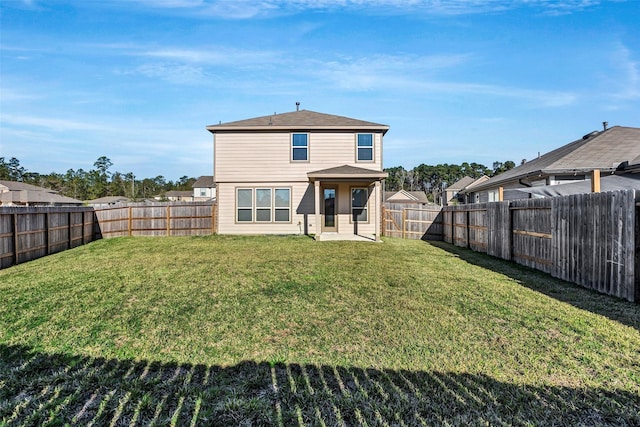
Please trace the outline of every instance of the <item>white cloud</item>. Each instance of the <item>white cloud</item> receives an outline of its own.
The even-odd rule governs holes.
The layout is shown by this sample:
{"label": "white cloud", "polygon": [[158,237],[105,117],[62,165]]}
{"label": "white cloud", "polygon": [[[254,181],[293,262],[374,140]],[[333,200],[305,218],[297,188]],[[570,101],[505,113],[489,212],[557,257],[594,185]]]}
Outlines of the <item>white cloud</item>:
{"label": "white cloud", "polygon": [[206,74],[203,68],[197,66],[181,64],[146,64],[138,67],[132,72],[127,73],[140,74],[152,78],[157,78],[171,83],[180,84],[203,84],[206,80]]}
{"label": "white cloud", "polygon": [[620,42],[612,51],[611,60],[614,69],[618,71],[616,79],[609,82],[614,87],[613,96],[618,99],[625,100],[635,100],[640,99],[640,61],[634,60],[632,51]]}
{"label": "white cloud", "polygon": [[212,46],[207,48],[195,49],[176,48],[150,49],[145,50],[139,55],[150,57],[179,61],[208,64],[211,65],[225,65],[256,64],[276,60],[279,54],[271,51],[255,51],[249,50],[233,49],[217,46]]}
{"label": "white cloud", "polygon": [[446,0],[264,0],[260,1],[244,0],[136,0],[140,4],[149,8],[182,10],[189,13],[231,19],[247,19],[274,14],[286,14],[295,13],[305,10],[319,10],[354,9],[370,13],[420,13],[434,15],[456,15],[506,11],[521,8],[530,8],[544,14],[561,15],[582,11],[590,7],[600,4],[601,0]]}
{"label": "white cloud", "polygon": [[22,115],[2,114],[0,117],[0,122],[4,126],[8,125],[21,126],[28,126],[36,128],[43,128],[58,132],[68,131],[91,130],[97,131],[106,130],[107,128],[100,124],[89,122],[55,118],[49,118],[36,116]]}

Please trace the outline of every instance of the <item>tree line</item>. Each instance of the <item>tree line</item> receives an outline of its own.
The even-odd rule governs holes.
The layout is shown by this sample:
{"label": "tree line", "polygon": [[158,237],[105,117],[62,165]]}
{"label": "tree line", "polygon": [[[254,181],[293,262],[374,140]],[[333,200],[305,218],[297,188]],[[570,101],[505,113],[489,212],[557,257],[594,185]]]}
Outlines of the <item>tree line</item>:
{"label": "tree line", "polygon": [[[47,174],[27,171],[14,156],[6,162],[5,157],[0,157],[0,180],[5,180],[23,182],[54,190],[63,195],[80,200],[90,200],[108,196],[124,196],[134,200],[150,198],[163,194],[167,191],[176,190],[190,191],[196,178],[184,176],[174,182],[166,179],[160,175],[153,178],[136,179],[133,173],[111,172],[112,162],[107,156],[101,156],[93,164],[93,169],[86,171],[82,169],[70,169],[64,174],[54,172]],[[516,167],[513,161],[497,162],[493,162],[492,169],[477,163],[427,165],[423,164],[409,170],[399,166],[384,169],[389,175],[384,186],[387,191],[397,191],[402,189],[410,191],[425,191],[431,201],[435,201],[438,195],[447,187],[466,176],[476,179],[485,175],[491,177]]]}
{"label": "tree line", "polygon": [[470,163],[465,162],[460,165],[454,164],[446,164],[430,165],[422,164],[410,170],[406,170],[402,166],[398,166],[384,169],[389,175],[385,182],[385,189],[388,191],[397,191],[401,190],[416,191],[425,191],[430,201],[437,201],[437,196],[448,187],[466,176],[476,179],[485,176],[492,177],[511,169],[517,165],[512,161],[501,162],[497,161],[493,163],[492,168],[474,162]]}
{"label": "tree line", "polygon": [[65,196],[80,200],[90,200],[108,196],[124,196],[134,200],[150,198],[163,194],[167,191],[176,190],[190,191],[196,178],[184,176],[174,182],[161,176],[153,178],[136,179],[133,173],[111,172],[112,162],[107,156],[101,156],[93,164],[93,168],[87,171],[81,168],[76,170],[70,168],[65,174],[53,172],[46,174],[28,171],[22,166],[17,158],[13,157],[6,162],[5,157],[0,157],[0,180],[15,181],[22,182],[54,190]]}

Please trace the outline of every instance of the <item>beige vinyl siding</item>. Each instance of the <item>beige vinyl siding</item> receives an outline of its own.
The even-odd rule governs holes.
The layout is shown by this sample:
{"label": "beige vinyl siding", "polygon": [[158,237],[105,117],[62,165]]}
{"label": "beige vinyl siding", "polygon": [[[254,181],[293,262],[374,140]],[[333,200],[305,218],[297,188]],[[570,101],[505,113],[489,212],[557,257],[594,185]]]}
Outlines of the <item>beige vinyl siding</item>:
{"label": "beige vinyl siding", "polygon": [[[218,234],[302,234],[317,234],[318,230],[315,223],[314,204],[314,187],[312,183],[304,182],[249,182],[245,183],[218,183],[217,189],[218,201]],[[291,223],[236,222],[236,188],[291,188]],[[356,226],[351,220],[351,188],[360,187],[364,185],[357,183],[336,183],[338,204],[337,209],[337,232],[341,234],[354,234]],[[375,234],[375,205],[380,203],[381,195],[376,195],[373,186],[369,188],[370,194],[368,202],[368,223],[358,222],[357,227],[358,234]],[[321,221],[325,220],[321,216]]]}
{"label": "beige vinyl siding", "polygon": [[[308,182],[291,182],[285,183],[277,181],[273,182],[217,183],[218,205],[218,234],[305,234],[305,216],[302,212],[313,212],[313,189]],[[236,188],[291,188],[291,222],[286,223],[282,222],[236,222],[236,192]],[[307,233],[312,234],[316,232],[313,223],[315,219],[313,213],[307,215],[308,227]]]}
{"label": "beige vinyl siding", "polygon": [[[355,183],[340,183],[338,189],[338,233],[343,234],[354,234],[356,230],[356,224],[353,223],[351,213],[351,189],[355,187],[367,187],[366,185]],[[368,210],[368,223],[360,222],[357,223],[357,230],[358,234],[375,234],[375,222],[373,217],[376,200],[374,188],[369,187],[370,194],[367,206]]]}
{"label": "beige vinyl siding", "polygon": [[221,133],[215,135],[215,172],[217,182],[246,182],[260,180],[276,182],[307,181],[307,172],[345,165],[350,165],[375,170],[382,170],[381,140],[383,135],[374,132],[374,162],[356,162],[356,133],[309,133],[309,162],[291,162],[291,133],[285,133],[239,133],[231,134]]}

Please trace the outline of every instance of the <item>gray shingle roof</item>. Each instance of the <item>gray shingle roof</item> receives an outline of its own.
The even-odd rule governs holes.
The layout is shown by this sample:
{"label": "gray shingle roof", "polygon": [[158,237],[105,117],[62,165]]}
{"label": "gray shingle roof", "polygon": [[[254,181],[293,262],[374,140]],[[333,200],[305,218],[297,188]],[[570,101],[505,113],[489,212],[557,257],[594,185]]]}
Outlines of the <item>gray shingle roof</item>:
{"label": "gray shingle roof", "polygon": [[28,203],[48,204],[83,205],[82,201],[46,191],[38,190],[18,190],[14,191],[11,191],[0,193],[0,202],[5,203],[25,204]]}
{"label": "gray shingle roof", "polygon": [[382,179],[387,177],[389,173],[346,165],[340,166],[306,173],[309,178],[341,179],[342,178],[367,178]]}
{"label": "gray shingle roof", "polygon": [[342,130],[346,129],[355,130],[378,130],[384,133],[390,128],[386,125],[340,116],[305,110],[291,112],[271,115],[207,126],[207,130],[213,133],[223,131],[242,131],[265,130]]}
{"label": "gray shingle roof", "polygon": [[603,131],[596,131],[586,135],[582,138],[565,145],[492,178],[484,183],[474,186],[474,191],[498,186],[499,184],[541,174],[549,175],[561,173],[582,172],[589,172],[597,169],[605,171],[617,169],[620,164],[626,161],[630,162],[640,154],[640,128],[615,126]]}
{"label": "gray shingle roof", "polygon": [[466,176],[457,181],[447,188],[449,190],[461,190],[463,189],[474,182],[476,180],[468,176]]}
{"label": "gray shingle roof", "polygon": [[99,198],[95,199],[86,201],[87,204],[105,204],[114,203],[125,202],[129,202],[132,200],[127,197],[123,196],[106,196]]}
{"label": "gray shingle roof", "polygon": [[194,188],[213,188],[215,187],[215,183],[214,176],[200,176],[194,183],[192,186]]}
{"label": "gray shingle roof", "polygon": [[52,193],[56,193],[56,191],[49,189],[21,182],[13,181],[0,180],[0,185],[7,187],[9,191],[42,191]]}

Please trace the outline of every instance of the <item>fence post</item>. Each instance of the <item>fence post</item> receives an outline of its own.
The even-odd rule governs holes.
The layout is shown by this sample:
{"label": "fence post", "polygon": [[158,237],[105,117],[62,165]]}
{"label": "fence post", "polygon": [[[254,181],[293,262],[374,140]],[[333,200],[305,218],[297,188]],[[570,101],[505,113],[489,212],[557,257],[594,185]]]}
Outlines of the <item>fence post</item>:
{"label": "fence post", "polygon": [[71,249],[72,247],[72,214],[69,210],[67,217],[68,215],[68,248],[66,249]]}
{"label": "fence post", "polygon": [[13,228],[14,234],[13,232],[14,248],[14,265],[18,265],[19,263],[19,246],[18,225],[18,214],[14,212],[13,217]]}
{"label": "fence post", "polygon": [[48,256],[51,252],[50,251],[50,243],[49,226],[50,228],[49,219],[49,213],[48,211],[44,213],[45,217],[45,239],[46,253]]}
{"label": "fence post", "polygon": [[635,290],[634,291],[633,302],[640,303],[640,236],[640,192],[636,191],[635,195],[636,199],[635,212],[635,234],[635,248],[634,285]]}
{"label": "fence post", "polygon": [[132,211],[133,208],[130,206],[128,210],[128,234],[130,238],[132,235],[132,224],[133,220]]}
{"label": "fence post", "polygon": [[385,236],[386,224],[386,222],[385,217],[386,219],[385,211],[385,207],[383,204],[381,207],[381,235],[384,236]]}
{"label": "fence post", "polygon": [[170,213],[171,207],[170,205],[167,205],[166,214],[166,230],[167,236],[170,236],[170,223],[171,217]]}
{"label": "fence post", "polygon": [[403,208],[402,213],[402,238],[405,239],[406,237],[406,208]]}
{"label": "fence post", "polygon": [[212,225],[211,223],[212,234],[215,234],[216,232],[216,218],[217,208],[217,204],[212,204],[211,207]]}
{"label": "fence post", "polygon": [[466,215],[466,247],[470,249],[470,211],[467,209],[465,209]]}

